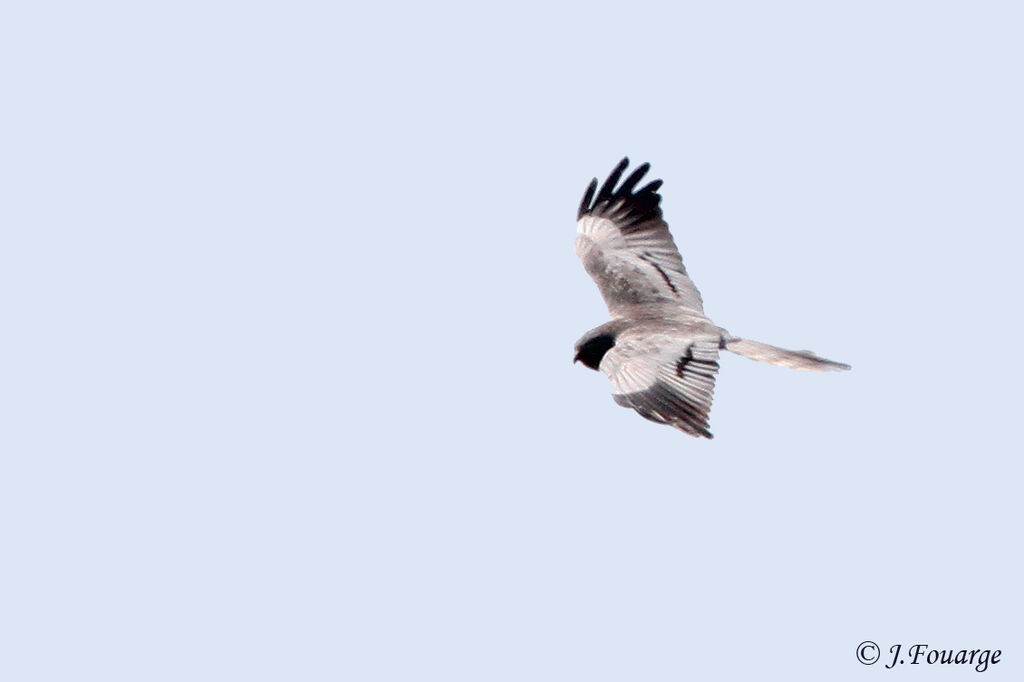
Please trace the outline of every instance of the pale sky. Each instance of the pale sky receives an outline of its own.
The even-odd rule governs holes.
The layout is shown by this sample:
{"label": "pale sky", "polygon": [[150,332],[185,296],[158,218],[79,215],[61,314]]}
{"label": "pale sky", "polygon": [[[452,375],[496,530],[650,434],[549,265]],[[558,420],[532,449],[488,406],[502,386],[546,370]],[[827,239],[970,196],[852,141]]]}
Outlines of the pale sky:
{"label": "pale sky", "polygon": [[[153,6],[58,3],[4,9],[0,18],[0,118],[0,310],[4,314],[0,446],[0,680],[332,680],[371,681],[854,680],[897,672],[857,662],[858,645],[1005,650],[988,674],[1019,680],[1022,600],[1019,312],[1024,134],[1022,11],[1015,3],[588,3],[484,5],[203,2]],[[573,254],[576,208],[587,183],[627,155],[664,180],[662,207],[709,316],[732,333],[853,364],[851,373],[814,375],[723,356],[708,443],[648,422],[613,403],[607,378],[571,363],[574,340],[608,318],[597,290]],[[965,679],[965,666],[928,666],[927,679]]]}

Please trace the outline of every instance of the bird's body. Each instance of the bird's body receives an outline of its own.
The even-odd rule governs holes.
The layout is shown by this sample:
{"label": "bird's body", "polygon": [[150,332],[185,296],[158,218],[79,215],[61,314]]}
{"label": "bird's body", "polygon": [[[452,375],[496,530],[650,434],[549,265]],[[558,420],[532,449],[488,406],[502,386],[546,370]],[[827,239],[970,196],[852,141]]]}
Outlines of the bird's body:
{"label": "bird's body", "polygon": [[687,273],[660,209],[659,179],[633,191],[650,166],[643,163],[617,188],[629,159],[622,159],[599,190],[596,178],[588,188],[579,207],[575,251],[599,288],[613,319],[587,333],[576,344],[576,360],[609,376],[614,390],[613,398],[619,405],[630,407],[652,421],[671,425],[691,435],[711,438],[708,422],[720,349],[724,349],[757,360],[800,369],[841,370],[850,366],[821,358],[808,351],[791,351],[732,336],[704,315],[702,297]]}

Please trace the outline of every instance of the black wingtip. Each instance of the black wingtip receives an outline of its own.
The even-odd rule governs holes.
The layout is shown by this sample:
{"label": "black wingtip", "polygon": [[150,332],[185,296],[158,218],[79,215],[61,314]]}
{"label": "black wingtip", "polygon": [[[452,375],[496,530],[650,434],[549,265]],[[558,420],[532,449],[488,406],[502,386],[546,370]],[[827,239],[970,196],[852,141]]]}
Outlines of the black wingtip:
{"label": "black wingtip", "polygon": [[577,215],[577,220],[590,210],[592,201],[598,186],[598,179],[594,177],[589,184],[581,201]]}
{"label": "black wingtip", "polygon": [[622,176],[629,164],[628,155],[618,163],[598,189],[598,182],[596,178],[588,187],[578,210],[577,219],[589,214],[612,216],[611,211],[615,213],[614,220],[625,220],[624,226],[628,227],[649,220],[661,219],[660,201],[661,197],[657,192],[663,183],[660,179],[652,181],[638,191],[633,191],[650,169],[650,164],[645,162],[634,169],[622,184],[617,187]]}
{"label": "black wingtip", "polygon": [[646,185],[640,190],[636,194],[643,194],[647,193],[652,194],[657,192],[663,184],[663,179],[656,179]]}
{"label": "black wingtip", "polygon": [[611,198],[615,192],[615,188],[629,162],[628,157],[624,157],[616,166],[612,171],[598,192],[597,197],[599,201],[605,200]]}
{"label": "black wingtip", "polygon": [[650,169],[650,164],[645,162],[636,168],[626,179],[618,192],[625,194],[630,194],[643,177]]}

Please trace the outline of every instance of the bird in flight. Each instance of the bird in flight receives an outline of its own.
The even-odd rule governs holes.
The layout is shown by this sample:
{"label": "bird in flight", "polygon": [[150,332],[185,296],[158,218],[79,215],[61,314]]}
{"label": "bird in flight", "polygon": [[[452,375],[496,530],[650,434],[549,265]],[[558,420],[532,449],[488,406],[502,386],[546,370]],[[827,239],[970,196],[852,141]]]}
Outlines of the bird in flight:
{"label": "bird in flight", "polygon": [[724,349],[754,360],[792,368],[818,371],[851,369],[848,365],[821,358],[809,351],[793,351],[733,336],[705,316],[701,295],[688,275],[660,209],[660,179],[635,189],[649,169],[648,162],[639,166],[620,184],[629,161],[624,157],[599,188],[596,177],[587,188],[579,208],[575,252],[598,287],[612,319],[590,331],[576,342],[574,361],[606,374],[611,381],[615,403],[635,410],[650,421],[670,425],[692,436],[712,438],[708,422],[720,349]]}

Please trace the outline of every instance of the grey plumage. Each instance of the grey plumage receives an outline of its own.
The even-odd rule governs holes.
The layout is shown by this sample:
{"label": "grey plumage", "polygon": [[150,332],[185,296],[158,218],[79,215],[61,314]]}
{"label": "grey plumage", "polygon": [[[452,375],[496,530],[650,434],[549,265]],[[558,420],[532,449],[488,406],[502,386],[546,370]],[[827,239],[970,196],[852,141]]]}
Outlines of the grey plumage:
{"label": "grey plumage", "polygon": [[599,189],[596,177],[587,188],[578,211],[578,233],[574,249],[603,296],[612,319],[584,335],[575,345],[575,360],[606,374],[612,383],[615,403],[632,408],[651,421],[673,426],[691,435],[712,438],[708,422],[720,349],[724,349],[752,359],[793,368],[820,371],[850,369],[848,365],[823,359],[808,351],[792,351],[732,336],[704,315],[702,297],[690,278],[660,210],[659,179],[635,189],[649,169],[648,163],[640,165],[619,185],[629,161],[623,158]]}

